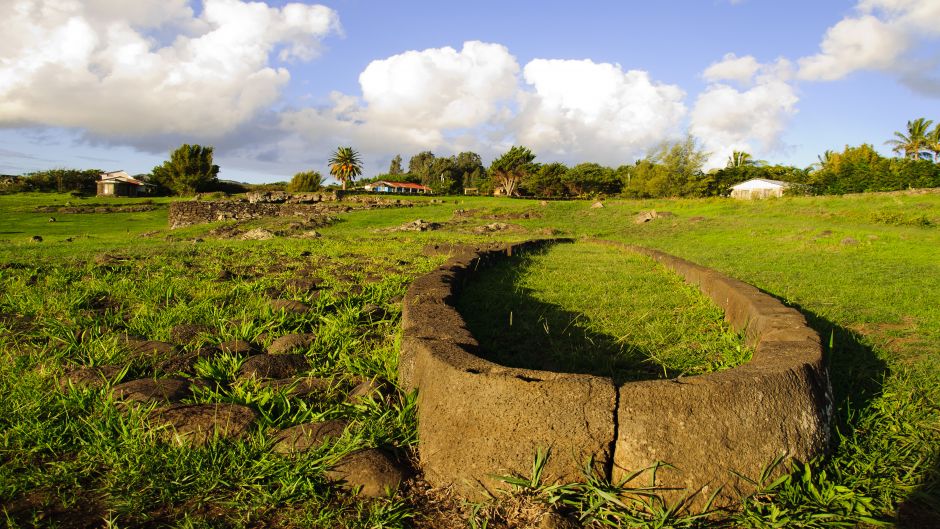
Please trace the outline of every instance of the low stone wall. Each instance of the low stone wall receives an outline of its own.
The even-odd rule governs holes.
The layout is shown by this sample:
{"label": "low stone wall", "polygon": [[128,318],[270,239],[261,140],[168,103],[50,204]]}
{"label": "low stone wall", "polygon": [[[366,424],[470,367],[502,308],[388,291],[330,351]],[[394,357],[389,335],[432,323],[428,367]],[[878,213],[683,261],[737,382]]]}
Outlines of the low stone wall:
{"label": "low stone wall", "polygon": [[[522,243],[502,250],[471,250],[458,255],[412,284],[404,300],[400,382],[404,389],[418,389],[418,430],[420,459],[427,481],[436,486],[452,485],[470,497],[498,485],[492,475],[511,473],[529,474],[536,449],[551,450],[544,476],[563,481],[582,481],[585,461],[593,461],[597,472],[619,481],[635,472],[664,461],[675,468],[659,468],[655,483],[671,501],[690,495],[698,506],[720,486],[719,503],[729,503],[748,488],[733,472],[754,477],[777,456],[783,455],[805,461],[826,452],[829,440],[829,422],[832,413],[831,392],[818,335],[808,327],[801,314],[749,285],[687,261],[654,250],[621,246],[653,257],[697,286],[725,311],[726,318],[756,351],[751,362],[727,371],[673,380],[653,380],[615,384],[610,378],[504,367],[477,356],[479,345],[454,307],[454,298],[476,270],[492,261],[546,242]],[[650,486],[651,474],[644,472],[633,485]]]}
{"label": "low stone wall", "polygon": [[199,224],[229,220],[247,220],[268,217],[310,217],[335,214],[360,209],[368,209],[392,207],[412,207],[411,203],[394,200],[372,198],[355,200],[348,204],[336,202],[329,193],[321,195],[304,195],[317,198],[303,201],[295,200],[286,202],[275,199],[271,200],[262,200],[255,197],[254,201],[234,200],[205,201],[201,200],[183,201],[170,204],[168,215],[169,229],[174,229]]}

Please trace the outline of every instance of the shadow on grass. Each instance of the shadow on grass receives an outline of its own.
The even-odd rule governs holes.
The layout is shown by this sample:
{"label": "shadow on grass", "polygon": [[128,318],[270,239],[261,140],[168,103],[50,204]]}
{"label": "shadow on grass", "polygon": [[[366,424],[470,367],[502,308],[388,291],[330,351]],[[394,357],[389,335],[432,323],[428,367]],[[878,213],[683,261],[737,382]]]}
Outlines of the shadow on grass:
{"label": "shadow on grass", "polygon": [[567,310],[558,305],[544,302],[533,297],[532,290],[519,286],[530,257],[546,250],[542,249],[496,263],[475,276],[459,297],[457,306],[469,329],[480,343],[479,356],[499,364],[510,367],[611,377],[617,383],[632,380],[658,379],[672,374],[663,372],[663,367],[654,361],[651,352],[633,344],[623,342],[614,336],[591,329],[584,314]]}
{"label": "shadow on grass", "polygon": [[[895,465],[906,466],[906,459],[893,459],[892,445],[900,444],[892,436],[903,435],[893,431],[890,424],[885,424],[880,432],[879,424],[889,422],[881,419],[893,399],[904,399],[904,388],[884,388],[883,383],[890,374],[889,368],[870,346],[862,342],[856,333],[836,324],[801,306],[791,305],[805,316],[809,324],[820,334],[825,348],[835,406],[834,427],[842,435],[833,435],[830,465],[843,466],[848,458],[852,460],[851,467],[838,469],[843,474],[852,474],[862,483],[877,481],[890,473],[885,470]],[[899,528],[916,529],[940,526],[940,459],[935,449],[924,463],[927,470],[920,474],[919,483],[893,483],[895,494],[901,497],[897,506],[895,522]],[[908,417],[895,417],[896,422],[905,423]],[[875,491],[863,491],[871,495]]]}

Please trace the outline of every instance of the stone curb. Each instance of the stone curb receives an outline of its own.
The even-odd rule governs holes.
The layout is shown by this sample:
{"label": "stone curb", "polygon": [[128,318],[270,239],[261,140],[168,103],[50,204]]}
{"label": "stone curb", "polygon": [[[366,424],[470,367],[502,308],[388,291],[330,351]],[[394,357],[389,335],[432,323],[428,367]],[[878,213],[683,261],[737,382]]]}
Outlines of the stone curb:
{"label": "stone curb", "polygon": [[[509,255],[573,239],[550,239],[524,242],[496,250],[467,249],[411,284],[403,304],[403,333],[399,372],[400,385],[407,390],[418,389],[418,430],[420,461],[428,482],[436,486],[454,485],[464,495],[476,497],[500,484],[493,476],[514,473],[529,475],[536,450],[552,450],[543,474],[548,481],[582,481],[586,462],[593,462],[595,470],[616,481],[663,461],[671,465],[656,472],[655,486],[664,488],[665,499],[675,501],[691,495],[690,505],[701,505],[719,486],[718,504],[728,504],[749,488],[735,473],[755,478],[766,465],[780,455],[805,461],[826,453],[832,407],[831,390],[818,335],[807,326],[802,314],[752,286],[709,269],[659,251],[614,243],[609,244],[651,257],[693,283],[723,309],[727,320],[755,351],[752,361],[730,370],[674,380],[648,380],[615,385],[611,378],[504,367],[476,356],[479,346],[454,307],[454,299],[476,270]],[[651,486],[651,472],[635,477],[634,486]]]}

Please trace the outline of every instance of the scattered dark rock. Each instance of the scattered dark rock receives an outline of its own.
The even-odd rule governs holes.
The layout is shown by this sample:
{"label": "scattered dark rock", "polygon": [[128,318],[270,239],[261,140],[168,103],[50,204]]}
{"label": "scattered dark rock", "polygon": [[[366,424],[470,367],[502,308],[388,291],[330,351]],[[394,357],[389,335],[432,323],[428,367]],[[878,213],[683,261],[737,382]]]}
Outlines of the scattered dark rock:
{"label": "scattered dark rock", "polygon": [[136,356],[167,356],[172,354],[176,351],[176,347],[172,344],[166,342],[151,340],[145,340],[133,337],[127,336],[124,339],[124,345],[128,352]]}
{"label": "scattered dark rock", "polygon": [[295,314],[305,314],[310,312],[311,308],[302,302],[291,300],[278,299],[271,302],[270,306],[273,311],[283,311]]}
{"label": "scattered dark rock", "polygon": [[116,399],[144,404],[164,402],[177,402],[191,396],[190,383],[186,379],[175,378],[149,379],[142,379],[134,380],[114,386],[112,393]]}
{"label": "scattered dark rock", "polygon": [[385,319],[387,316],[387,312],[380,306],[373,304],[366,304],[360,309],[360,314],[363,319],[370,321],[377,321]]}
{"label": "scattered dark rock", "polygon": [[209,333],[210,329],[206,325],[186,324],[181,324],[173,327],[170,331],[170,337],[172,341],[178,344],[187,344],[195,342],[201,335]]}
{"label": "scattered dark rock", "polygon": [[260,379],[276,379],[289,378],[309,369],[309,362],[303,354],[281,354],[273,355],[263,354],[250,357],[243,363],[239,371],[239,378],[253,377]]}
{"label": "scattered dark rock", "polygon": [[60,389],[66,390],[71,387],[82,388],[100,388],[112,381],[120,374],[121,368],[117,366],[96,366],[94,367],[81,367],[67,371],[58,381]]}
{"label": "scattered dark rock", "polygon": [[241,437],[248,433],[257,416],[256,412],[248,407],[235,404],[201,404],[178,406],[156,412],[150,417],[151,426],[162,428],[163,438],[170,442],[195,446],[203,445],[216,438],[234,438]]}
{"label": "scattered dark rock", "polygon": [[367,449],[351,453],[343,458],[338,464],[325,472],[327,478],[333,481],[339,482],[342,487],[348,490],[356,490],[361,495],[368,497],[384,497],[388,492],[395,493],[405,476],[405,470],[383,451],[376,449]]}
{"label": "scattered dark rock", "polygon": [[472,232],[476,234],[483,234],[507,230],[513,227],[509,224],[498,222],[493,223],[473,228]]}
{"label": "scattered dark rock", "polygon": [[308,397],[315,394],[321,394],[326,392],[331,388],[333,384],[332,380],[324,378],[311,376],[307,377],[302,377],[265,380],[260,382],[259,386],[272,389],[276,391],[284,391],[288,396],[301,398]]}
{"label": "scattered dark rock", "polygon": [[220,352],[218,348],[210,346],[206,346],[199,349],[197,352],[185,354],[176,354],[167,359],[157,363],[155,369],[157,372],[167,374],[174,374],[178,373],[189,374],[195,373],[195,366],[198,360],[215,358]]}
{"label": "scattered dark rock", "polygon": [[274,438],[273,452],[286,455],[304,452],[320,446],[328,440],[340,437],[345,430],[349,423],[343,420],[333,420],[327,421],[297,425],[281,431]]}
{"label": "scattered dark rock", "polygon": [[282,336],[274,340],[267,349],[267,353],[273,355],[277,355],[296,352],[300,349],[307,348],[315,339],[315,334],[309,333],[295,333]]}
{"label": "scattered dark rock", "polygon": [[387,231],[415,231],[420,232],[437,230],[443,226],[440,223],[430,222],[420,219],[402,225],[395,228],[388,229]]}
{"label": "scattered dark rock", "polygon": [[363,381],[354,387],[347,396],[347,402],[354,404],[364,403],[373,400],[381,401],[386,399],[392,392],[392,387],[388,382],[378,378]]}
{"label": "scattered dark rock", "polygon": [[314,291],[320,288],[323,282],[323,279],[316,277],[299,277],[288,280],[285,284],[285,287],[295,292],[303,294]]}
{"label": "scattered dark rock", "polygon": [[231,354],[239,356],[249,356],[258,352],[254,346],[250,342],[243,340],[230,340],[219,343],[218,348],[222,353]]}

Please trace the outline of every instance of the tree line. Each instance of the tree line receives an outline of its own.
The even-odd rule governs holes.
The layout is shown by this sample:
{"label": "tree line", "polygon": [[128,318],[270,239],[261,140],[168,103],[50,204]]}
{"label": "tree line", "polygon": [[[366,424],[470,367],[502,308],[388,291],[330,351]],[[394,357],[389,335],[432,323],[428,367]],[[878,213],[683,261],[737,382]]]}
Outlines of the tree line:
{"label": "tree line", "polygon": [[[755,178],[783,181],[795,184],[788,192],[808,194],[837,194],[873,191],[888,191],[920,187],[940,187],[940,122],[931,130],[932,120],[920,118],[908,121],[906,130],[897,132],[887,142],[900,157],[890,158],[880,155],[872,145],[847,146],[840,152],[827,150],[809,167],[774,165],[755,159],[747,152],[734,151],[723,168],[703,171],[708,155],[691,136],[662,144],[634,163],[612,167],[590,162],[570,166],[557,162],[539,163],[531,150],[524,146],[514,146],[485,166],[477,153],[467,151],[451,156],[438,156],[430,151],[422,151],[410,157],[406,169],[400,154],[391,159],[388,172],[368,179],[358,179],[358,186],[381,180],[417,183],[428,187],[436,194],[461,194],[469,190],[477,193],[551,198],[619,195],[630,198],[691,197],[727,196],[732,185]],[[185,144],[170,153],[170,158],[147,175],[136,175],[151,184],[158,193],[185,195],[208,191],[244,192],[251,186],[218,180],[219,167],[213,163],[213,147]],[[18,190],[94,193],[100,170],[54,169],[27,174],[16,185]],[[346,189],[361,176],[363,169],[360,154],[350,146],[338,147],[328,161],[330,174]],[[324,178],[318,171],[309,170],[296,173],[291,181],[263,186],[297,192],[317,191],[324,187]]]}

